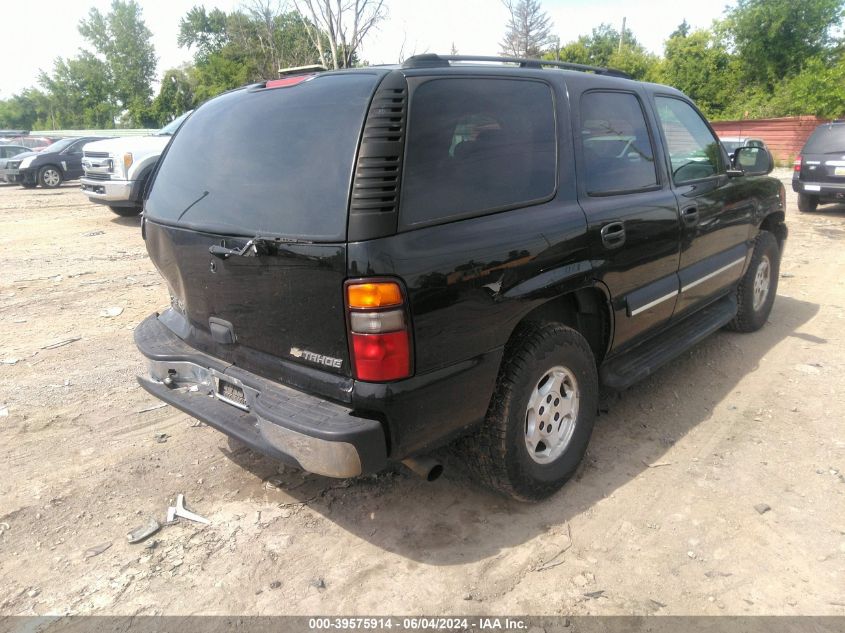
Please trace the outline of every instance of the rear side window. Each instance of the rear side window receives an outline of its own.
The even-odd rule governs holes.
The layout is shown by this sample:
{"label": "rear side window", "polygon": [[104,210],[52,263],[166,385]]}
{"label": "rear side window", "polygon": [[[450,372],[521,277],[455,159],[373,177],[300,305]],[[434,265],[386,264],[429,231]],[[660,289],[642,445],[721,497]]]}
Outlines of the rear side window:
{"label": "rear side window", "polygon": [[816,128],[807,141],[802,151],[803,154],[845,154],[845,125],[823,125]]}
{"label": "rear side window", "polygon": [[722,155],[719,142],[711,132],[704,120],[689,104],[679,99],[658,96],[655,101],[659,120],[668,146],[673,180],[676,184],[680,184],[713,176],[722,172]]}
{"label": "rear side window", "polygon": [[152,220],[221,234],[278,236],[321,241],[345,240],[350,186],[357,147],[366,112],[380,75],[363,73],[322,75],[289,87],[235,91],[219,96],[197,109],[178,131],[164,157],[145,206],[146,214]]}
{"label": "rear side window", "polygon": [[611,92],[588,92],[581,97],[581,131],[582,153],[584,160],[584,182],[587,193],[591,195],[602,195],[654,188],[658,182],[655,168],[654,153],[641,105],[637,97],[631,93]]}
{"label": "rear side window", "polygon": [[556,184],[556,142],[554,104],[550,87],[543,82],[526,80],[466,78],[454,79],[430,80],[418,86],[412,96],[402,188],[400,224],[403,228],[477,215],[538,202],[553,196]]}

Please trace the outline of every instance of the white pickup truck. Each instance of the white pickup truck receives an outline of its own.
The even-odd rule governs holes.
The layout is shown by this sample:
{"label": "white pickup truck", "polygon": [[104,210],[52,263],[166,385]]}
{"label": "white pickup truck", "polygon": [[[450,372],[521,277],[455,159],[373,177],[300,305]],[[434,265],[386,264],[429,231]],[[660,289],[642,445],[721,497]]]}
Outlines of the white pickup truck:
{"label": "white pickup truck", "polygon": [[82,190],[88,197],[91,202],[107,205],[115,214],[122,216],[131,216],[139,214],[142,208],[144,190],[159,158],[168,144],[172,136],[186,118],[190,115],[190,111],[185,113],[152,135],[140,137],[122,137],[98,141],[86,144],[83,151],[82,165],[84,174],[80,181]]}

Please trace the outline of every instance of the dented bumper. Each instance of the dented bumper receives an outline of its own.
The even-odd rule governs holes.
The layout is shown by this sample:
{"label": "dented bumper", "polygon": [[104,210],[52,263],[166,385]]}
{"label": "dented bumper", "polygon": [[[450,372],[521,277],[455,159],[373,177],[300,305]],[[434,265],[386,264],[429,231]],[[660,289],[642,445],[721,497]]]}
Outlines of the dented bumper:
{"label": "dented bumper", "polygon": [[386,437],[379,421],[356,416],[351,409],[319,397],[306,394],[248,372],[190,347],[153,315],[141,323],[135,330],[135,343],[148,361],[149,375],[138,378],[140,385],[152,395],[266,455],[314,473],[334,477],[348,477],[380,471],[387,463]]}

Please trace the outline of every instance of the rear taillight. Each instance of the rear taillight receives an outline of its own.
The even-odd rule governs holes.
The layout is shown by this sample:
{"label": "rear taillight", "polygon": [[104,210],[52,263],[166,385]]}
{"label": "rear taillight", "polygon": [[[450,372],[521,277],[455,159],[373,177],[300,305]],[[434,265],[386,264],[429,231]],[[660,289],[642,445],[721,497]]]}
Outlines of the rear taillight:
{"label": "rear taillight", "polygon": [[362,381],[383,382],[405,378],[411,375],[411,336],[404,293],[398,283],[391,281],[353,281],[346,284],[345,298],[347,310],[352,364],[355,378]]}
{"label": "rear taillight", "polygon": [[795,172],[799,172],[801,171],[802,161],[802,156],[799,155],[794,161],[793,164],[793,168]]}

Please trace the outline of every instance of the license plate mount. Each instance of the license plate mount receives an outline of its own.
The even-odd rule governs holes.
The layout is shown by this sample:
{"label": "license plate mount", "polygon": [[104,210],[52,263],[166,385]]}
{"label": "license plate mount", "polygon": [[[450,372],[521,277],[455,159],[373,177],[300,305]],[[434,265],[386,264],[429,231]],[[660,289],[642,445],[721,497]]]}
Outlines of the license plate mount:
{"label": "license plate mount", "polygon": [[249,407],[244,390],[241,386],[227,380],[220,378],[216,378],[216,386],[215,395],[218,399],[244,411],[248,411]]}

